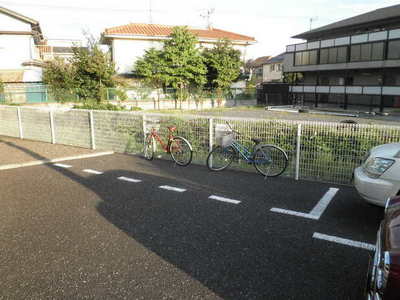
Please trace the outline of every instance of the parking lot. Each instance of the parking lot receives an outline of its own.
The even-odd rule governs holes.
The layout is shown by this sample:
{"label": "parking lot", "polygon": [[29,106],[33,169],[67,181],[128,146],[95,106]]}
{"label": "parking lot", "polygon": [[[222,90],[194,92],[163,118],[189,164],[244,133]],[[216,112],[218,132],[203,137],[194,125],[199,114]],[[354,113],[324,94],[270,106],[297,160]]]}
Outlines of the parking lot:
{"label": "parking lot", "polygon": [[[293,180],[286,178],[265,179],[257,174],[226,170],[220,173],[212,173],[202,166],[177,167],[168,161],[157,160],[150,162],[136,156],[114,154],[0,171],[0,252],[0,299],[88,298],[127,299],[362,299],[369,258],[372,253],[377,227],[383,215],[383,209],[365,204],[352,187]],[[17,149],[33,156],[29,149]]]}

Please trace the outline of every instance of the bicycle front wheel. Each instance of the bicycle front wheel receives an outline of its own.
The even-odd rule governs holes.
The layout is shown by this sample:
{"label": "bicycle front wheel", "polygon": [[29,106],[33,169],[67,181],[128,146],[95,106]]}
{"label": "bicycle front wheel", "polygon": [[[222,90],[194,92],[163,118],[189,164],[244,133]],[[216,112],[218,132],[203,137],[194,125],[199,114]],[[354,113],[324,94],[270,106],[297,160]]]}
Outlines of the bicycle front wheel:
{"label": "bicycle front wheel", "polygon": [[217,146],[210,152],[207,158],[207,166],[209,170],[214,171],[221,171],[229,167],[233,160],[235,156],[236,151],[235,150],[232,146],[226,147],[224,148],[220,146]]}
{"label": "bicycle front wheel", "polygon": [[253,164],[257,171],[261,174],[268,177],[275,177],[280,175],[286,170],[288,163],[288,157],[286,153],[280,148],[272,145],[263,145],[257,149],[254,154],[254,160]]}
{"label": "bicycle front wheel", "polygon": [[192,150],[191,146],[187,140],[181,137],[174,137],[171,142],[169,147],[169,151],[171,156],[175,163],[181,166],[186,166],[190,164],[192,160],[193,151]]}
{"label": "bicycle front wheel", "polygon": [[144,142],[144,156],[147,160],[151,160],[154,158],[155,146],[155,141],[154,137],[150,134],[148,134]]}

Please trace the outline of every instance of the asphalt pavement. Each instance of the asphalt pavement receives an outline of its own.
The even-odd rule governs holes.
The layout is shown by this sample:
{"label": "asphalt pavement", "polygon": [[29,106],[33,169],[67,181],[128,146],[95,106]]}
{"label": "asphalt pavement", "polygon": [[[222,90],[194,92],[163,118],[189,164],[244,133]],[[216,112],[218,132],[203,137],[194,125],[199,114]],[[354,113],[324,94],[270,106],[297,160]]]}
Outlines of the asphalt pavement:
{"label": "asphalt pavement", "polygon": [[[337,243],[340,238],[371,245],[375,243],[376,230],[383,215],[383,209],[366,204],[351,187],[300,181],[287,178],[265,179],[257,174],[228,170],[218,173],[211,172],[201,166],[178,167],[169,161],[154,160],[150,162],[136,156],[115,154],[106,156],[0,171],[0,277],[0,299],[283,299],[362,299],[369,257],[374,253],[365,248]],[[272,207],[285,211],[300,212],[299,216],[271,211]],[[315,233],[334,237],[332,241],[314,238]],[[329,189],[338,189],[328,202],[325,196]],[[302,217],[301,213],[312,215],[316,210],[319,215],[318,219]]]}

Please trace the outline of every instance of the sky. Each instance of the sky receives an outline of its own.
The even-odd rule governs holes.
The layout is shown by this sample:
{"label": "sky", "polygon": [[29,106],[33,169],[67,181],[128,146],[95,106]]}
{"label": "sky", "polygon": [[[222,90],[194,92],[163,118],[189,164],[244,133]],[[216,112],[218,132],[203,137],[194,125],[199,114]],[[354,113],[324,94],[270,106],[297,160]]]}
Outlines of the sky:
{"label": "sky", "polygon": [[207,10],[213,10],[210,20],[213,27],[254,37],[258,42],[248,48],[248,58],[256,58],[260,56],[277,55],[285,51],[285,45],[302,42],[289,37],[310,30],[310,19],[312,18],[312,28],[318,27],[379,8],[399,4],[399,0],[249,0],[245,1],[225,0],[115,0],[33,0],[0,0],[0,5],[7,8],[39,21],[45,37],[49,39],[77,39],[84,40],[83,31],[89,32],[97,37],[105,28],[133,23],[149,23],[151,18],[153,24],[180,25],[186,25],[194,27],[206,27],[208,21],[202,16],[206,15]]}

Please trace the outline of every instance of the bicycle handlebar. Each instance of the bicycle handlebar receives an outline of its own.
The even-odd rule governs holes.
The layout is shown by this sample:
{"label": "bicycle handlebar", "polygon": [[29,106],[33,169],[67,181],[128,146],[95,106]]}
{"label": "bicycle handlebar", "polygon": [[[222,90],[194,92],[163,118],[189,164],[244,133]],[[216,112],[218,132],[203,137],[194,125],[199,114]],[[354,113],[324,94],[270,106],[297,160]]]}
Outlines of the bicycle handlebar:
{"label": "bicycle handlebar", "polygon": [[227,120],[226,123],[231,131],[237,133],[235,134],[241,135],[241,133],[233,129],[229,122]]}

